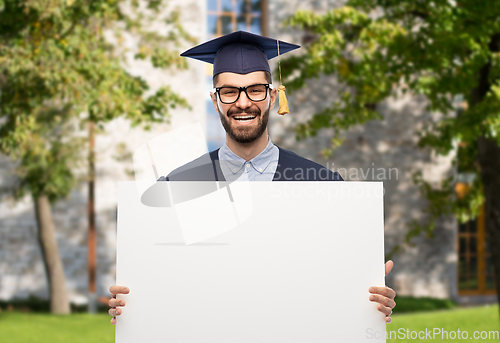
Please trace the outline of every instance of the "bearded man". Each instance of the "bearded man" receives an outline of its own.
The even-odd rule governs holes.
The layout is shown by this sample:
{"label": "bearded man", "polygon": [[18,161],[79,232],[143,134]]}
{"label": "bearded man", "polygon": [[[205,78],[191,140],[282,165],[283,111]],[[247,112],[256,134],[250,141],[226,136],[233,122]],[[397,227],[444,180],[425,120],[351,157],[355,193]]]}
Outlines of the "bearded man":
{"label": "bearded man", "polygon": [[[268,60],[300,47],[296,45],[240,31],[204,43],[185,52],[181,56],[194,58],[214,65],[213,80],[214,89],[210,94],[214,107],[218,111],[222,125],[226,132],[226,141],[222,147],[187,164],[174,170],[167,177],[161,177],[158,181],[343,181],[341,176],[316,163],[273,144],[269,136],[267,127],[270,110],[274,107],[277,96],[277,90],[273,88]],[[390,315],[395,305],[395,291],[388,287],[369,287],[369,300],[378,303],[377,309],[386,315],[386,323],[392,322]],[[115,285],[110,288],[113,297],[109,302],[112,325],[116,323],[116,316],[122,315],[122,307],[126,305],[124,300],[115,298],[117,294],[129,294],[129,288]],[[388,261],[385,265],[386,276],[391,270],[394,262]]]}

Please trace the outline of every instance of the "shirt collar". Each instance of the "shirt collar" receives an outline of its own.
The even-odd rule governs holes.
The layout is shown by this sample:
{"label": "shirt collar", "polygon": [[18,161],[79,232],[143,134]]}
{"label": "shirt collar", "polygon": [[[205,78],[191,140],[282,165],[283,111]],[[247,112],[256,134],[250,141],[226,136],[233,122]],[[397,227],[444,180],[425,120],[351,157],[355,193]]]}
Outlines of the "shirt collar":
{"label": "shirt collar", "polygon": [[[249,161],[254,169],[258,172],[262,174],[269,165],[273,160],[277,160],[277,156],[276,152],[278,149],[272,142],[270,137],[268,137],[268,143],[264,150],[258,155]],[[229,170],[234,174],[238,173],[245,164],[246,160],[241,157],[237,155],[225,144],[220,148],[220,159],[223,160]]]}

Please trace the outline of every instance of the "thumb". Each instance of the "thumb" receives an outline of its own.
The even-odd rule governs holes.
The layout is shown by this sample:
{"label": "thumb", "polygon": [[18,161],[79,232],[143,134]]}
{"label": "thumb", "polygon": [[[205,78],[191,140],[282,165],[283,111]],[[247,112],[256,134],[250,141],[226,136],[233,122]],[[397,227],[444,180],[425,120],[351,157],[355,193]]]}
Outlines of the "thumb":
{"label": "thumb", "polygon": [[385,275],[388,275],[392,269],[394,265],[394,262],[391,260],[390,260],[385,263]]}

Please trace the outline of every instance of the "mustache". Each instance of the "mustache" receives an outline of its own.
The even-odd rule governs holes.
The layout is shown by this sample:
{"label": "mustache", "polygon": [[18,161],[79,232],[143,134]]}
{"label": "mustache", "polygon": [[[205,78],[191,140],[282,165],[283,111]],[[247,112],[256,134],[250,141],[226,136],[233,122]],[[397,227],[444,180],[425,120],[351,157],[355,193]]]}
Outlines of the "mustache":
{"label": "mustache", "polygon": [[227,115],[228,116],[242,114],[242,113],[260,115],[261,113],[261,112],[258,108],[256,109],[248,109],[244,110],[240,108],[234,108],[236,109],[232,109],[228,110]]}

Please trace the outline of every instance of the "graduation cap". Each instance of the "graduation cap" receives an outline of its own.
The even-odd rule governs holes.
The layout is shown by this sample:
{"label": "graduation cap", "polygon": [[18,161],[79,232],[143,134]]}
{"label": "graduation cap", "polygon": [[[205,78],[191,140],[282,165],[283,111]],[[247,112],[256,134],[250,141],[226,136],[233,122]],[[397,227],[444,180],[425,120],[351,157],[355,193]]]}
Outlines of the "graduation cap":
{"label": "graduation cap", "polygon": [[[213,76],[226,72],[245,74],[257,71],[266,71],[271,73],[268,60],[301,47],[301,46],[269,38],[243,31],[237,31],[206,42],[190,49],[181,54],[181,56],[200,60],[214,65],[213,72]],[[279,94],[279,107],[278,114],[284,114],[289,113],[288,106],[285,94],[285,87],[281,83],[278,88]],[[281,71],[280,73],[280,84],[281,82]]]}

